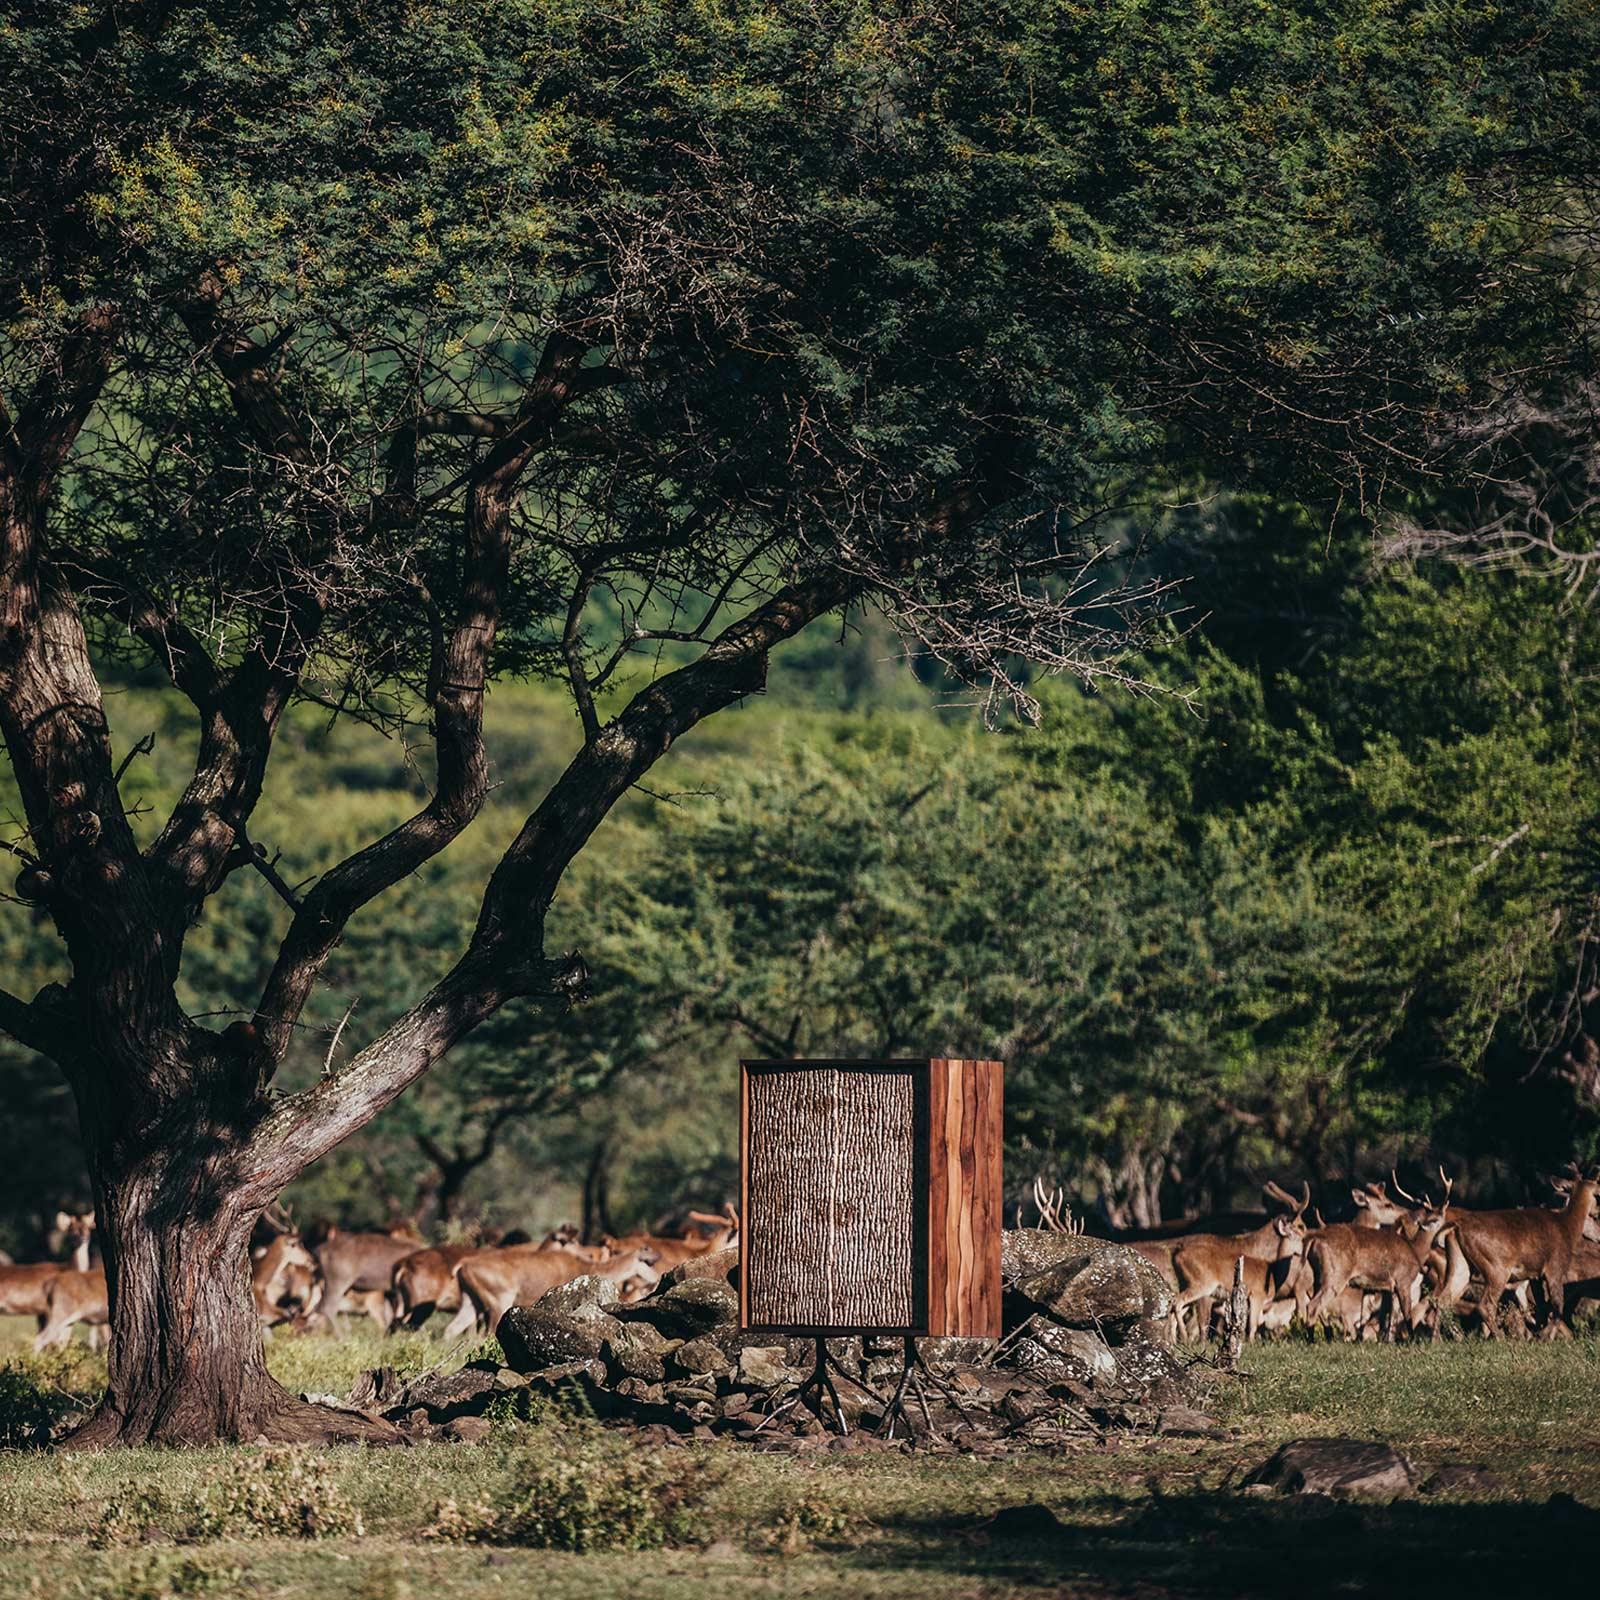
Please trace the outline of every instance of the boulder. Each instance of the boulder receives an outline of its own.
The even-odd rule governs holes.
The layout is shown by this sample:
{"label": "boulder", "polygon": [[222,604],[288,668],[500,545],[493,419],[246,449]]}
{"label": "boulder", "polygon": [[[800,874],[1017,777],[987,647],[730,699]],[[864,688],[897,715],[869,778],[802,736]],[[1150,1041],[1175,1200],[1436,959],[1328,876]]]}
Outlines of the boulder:
{"label": "boulder", "polygon": [[497,1380],[500,1368],[493,1363],[475,1363],[454,1372],[431,1372],[422,1374],[410,1381],[389,1403],[390,1408],[408,1413],[417,1408],[425,1408],[431,1421],[440,1422],[462,1415],[481,1411],[498,1388]]}
{"label": "boulder", "polygon": [[717,1250],[688,1258],[662,1275],[661,1284],[664,1289],[688,1281],[699,1279],[719,1279],[736,1288],[740,1254],[738,1245],[730,1245]]}
{"label": "boulder", "polygon": [[1018,1340],[1015,1349],[1015,1363],[1019,1370],[1040,1383],[1090,1383],[1097,1379],[1113,1377],[1117,1371],[1117,1360],[1103,1339],[1087,1329],[1065,1327],[1036,1317],[1028,1334]]}
{"label": "boulder", "polygon": [[536,1303],[541,1307],[574,1316],[582,1316],[593,1311],[605,1311],[620,1302],[620,1287],[615,1281],[592,1274],[586,1274],[550,1289]]}
{"label": "boulder", "polygon": [[1125,1246],[1084,1237],[1023,1230],[1003,1235],[1002,1272],[1011,1291],[1067,1327],[1085,1328],[1128,1324],[1138,1320],[1160,1320],[1171,1312],[1171,1290],[1160,1274],[1143,1256]]}
{"label": "boulder", "polygon": [[1163,1327],[1136,1321],[1122,1331],[1122,1338],[1112,1349],[1118,1383],[1134,1393],[1149,1394],[1163,1404],[1177,1403],[1191,1392],[1192,1377],[1168,1342]]}
{"label": "boulder", "polygon": [[789,1364],[787,1347],[781,1346],[746,1346],[738,1352],[737,1369],[739,1382],[744,1386],[766,1389],[802,1382],[804,1374]]}
{"label": "boulder", "polygon": [[[604,1357],[619,1376],[655,1383],[661,1382],[666,1375],[662,1347],[669,1347],[669,1342],[646,1324],[624,1326],[621,1332],[605,1342]],[[647,1332],[651,1339],[639,1336]]]}
{"label": "boulder", "polygon": [[501,1319],[495,1331],[508,1365],[519,1372],[534,1373],[562,1363],[599,1359],[606,1343],[621,1326],[594,1307],[575,1315],[550,1308],[542,1302],[533,1306],[512,1306]]}
{"label": "boulder", "polygon": [[727,1352],[712,1338],[702,1336],[683,1343],[673,1352],[670,1359],[674,1364],[685,1372],[697,1375],[718,1375],[731,1370],[732,1362]]}
{"label": "boulder", "polygon": [[683,1280],[631,1308],[630,1322],[645,1321],[667,1336],[691,1339],[714,1332],[731,1333],[737,1329],[739,1314],[738,1293],[726,1282],[713,1276]]}
{"label": "boulder", "polygon": [[1391,1447],[1380,1442],[1340,1438],[1311,1438],[1289,1441],[1244,1480],[1247,1486],[1259,1485],[1286,1494],[1312,1494],[1345,1497],[1391,1499],[1412,1493],[1416,1481],[1410,1462]]}
{"label": "boulder", "polygon": [[[994,1340],[964,1337],[940,1337],[936,1336],[917,1339],[917,1349],[923,1360],[930,1366],[936,1368],[977,1365],[987,1360],[994,1349]],[[897,1352],[894,1358],[897,1364],[901,1358]]]}

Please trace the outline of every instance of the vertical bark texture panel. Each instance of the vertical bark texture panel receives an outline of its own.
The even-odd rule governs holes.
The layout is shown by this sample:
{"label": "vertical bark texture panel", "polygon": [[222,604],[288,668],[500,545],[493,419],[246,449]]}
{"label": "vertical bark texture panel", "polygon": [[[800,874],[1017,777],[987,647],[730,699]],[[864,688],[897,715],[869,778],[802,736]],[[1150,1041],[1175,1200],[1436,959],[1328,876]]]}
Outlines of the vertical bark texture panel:
{"label": "vertical bark texture panel", "polygon": [[930,1334],[957,1337],[999,1337],[1001,1330],[1000,1246],[1002,1226],[1003,1064],[997,1061],[935,1059],[929,1063],[929,1294],[926,1326]]}
{"label": "vertical bark texture panel", "polygon": [[741,1278],[746,1325],[794,1328],[916,1330],[925,1324],[926,1067],[917,1063],[893,1066],[746,1066],[743,1099],[745,1253]]}

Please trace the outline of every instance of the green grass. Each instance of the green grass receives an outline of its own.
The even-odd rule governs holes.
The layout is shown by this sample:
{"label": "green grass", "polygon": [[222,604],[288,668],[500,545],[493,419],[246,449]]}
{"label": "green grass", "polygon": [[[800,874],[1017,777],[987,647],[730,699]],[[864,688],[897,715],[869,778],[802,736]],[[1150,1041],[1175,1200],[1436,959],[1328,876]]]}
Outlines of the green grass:
{"label": "green grass", "polygon": [[[247,1451],[131,1452],[88,1458],[0,1452],[0,1596],[144,1598],[175,1594],[359,1596],[445,1600],[522,1594],[541,1600],[676,1600],[721,1595],[999,1600],[1006,1596],[1237,1594],[1520,1594],[1560,1581],[1595,1548],[1600,1502],[1600,1342],[1585,1339],[1553,1345],[1456,1343],[1416,1349],[1282,1344],[1251,1349],[1243,1378],[1220,1383],[1211,1403],[1231,1431],[1227,1440],[1195,1441],[1123,1436],[1107,1447],[984,1461],[959,1455],[761,1455],[723,1444],[694,1446],[684,1456],[710,1483],[702,1524],[706,1547],[598,1554],[440,1544],[427,1538],[438,1503],[501,1500],[522,1474],[555,1458],[580,1430],[569,1422],[501,1426],[486,1444],[328,1453],[339,1496],[361,1511],[363,1535],[325,1539],[235,1538],[181,1546],[141,1543],[116,1520],[139,1495],[160,1497],[154,1538],[181,1531],[182,1512]],[[1481,1461],[1498,1475],[1490,1495],[1373,1507],[1244,1497],[1240,1477],[1285,1438],[1330,1432],[1389,1439],[1423,1464]],[[342,1338],[274,1339],[269,1355],[276,1372],[295,1388],[341,1393],[361,1368],[380,1360],[415,1370],[447,1356],[442,1342],[426,1335],[386,1341],[362,1329]],[[995,1538],[984,1521],[1001,1508],[1036,1501],[1054,1509],[1064,1529],[1043,1539]],[[97,1358],[76,1354],[53,1370],[74,1389],[96,1382]],[[26,1329],[0,1324],[0,1359],[16,1354]]]}

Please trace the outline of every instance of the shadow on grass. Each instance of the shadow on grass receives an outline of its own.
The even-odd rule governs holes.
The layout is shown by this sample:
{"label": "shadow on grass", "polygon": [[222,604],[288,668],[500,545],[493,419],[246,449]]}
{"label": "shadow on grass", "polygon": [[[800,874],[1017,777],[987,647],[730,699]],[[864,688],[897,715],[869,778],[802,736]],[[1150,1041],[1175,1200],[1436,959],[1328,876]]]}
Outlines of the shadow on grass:
{"label": "shadow on grass", "polygon": [[1134,1501],[1111,1499],[1074,1502],[1054,1523],[1040,1507],[1017,1508],[992,1520],[939,1521],[908,1518],[884,1526],[899,1538],[853,1554],[862,1566],[914,1566],[1043,1584],[1075,1581],[1157,1593],[1294,1597],[1404,1594],[1418,1600],[1431,1595],[1506,1597],[1537,1592],[1543,1584],[1591,1572],[1600,1541],[1600,1513],[1561,1496],[1546,1504],[1405,1501],[1383,1506],[1305,1497],[1260,1499],[1210,1493]]}

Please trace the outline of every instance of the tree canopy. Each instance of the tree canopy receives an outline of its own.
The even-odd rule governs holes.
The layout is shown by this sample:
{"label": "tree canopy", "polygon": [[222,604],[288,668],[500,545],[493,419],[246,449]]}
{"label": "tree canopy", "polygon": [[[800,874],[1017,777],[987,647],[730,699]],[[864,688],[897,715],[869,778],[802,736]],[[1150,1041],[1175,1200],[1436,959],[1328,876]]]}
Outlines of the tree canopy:
{"label": "tree canopy", "polygon": [[[819,618],[872,605],[986,704],[1036,709],[1020,666],[1114,677],[1162,585],[1133,560],[1152,475],[1200,469],[1335,493],[1436,472],[1449,444],[1440,422],[1500,404],[1506,375],[1567,361],[1586,286],[1571,179],[1593,152],[1596,14],[1577,0],[1517,13],[1488,5],[1175,8],[656,0],[622,9],[556,0],[209,6],[153,0],[141,6],[34,8],[0,25],[0,721],[23,809],[17,894],[61,933],[71,978],[0,1002],[0,1027],[59,1062],[75,1090],[106,1243],[116,1337],[107,1407],[83,1437],[192,1438],[313,1426],[265,1378],[239,1265],[197,1280],[196,1261],[234,1259],[256,1211],[510,1001],[573,1002],[588,980],[581,953],[547,949],[549,904],[597,827],[681,735],[764,687],[769,654]],[[295,1094],[273,1081],[348,926],[462,835],[488,796],[485,688],[508,674],[552,678],[568,687],[583,743],[486,874],[473,929],[425,991],[349,1061]],[[426,739],[427,792],[412,813],[291,885],[277,870],[258,813],[275,738],[296,701]],[[119,655],[162,672],[198,727],[193,769],[169,813],[147,829],[122,800],[98,674]],[[185,944],[240,871],[262,877],[283,907],[272,966],[228,1029],[210,1029],[180,998]]]}

